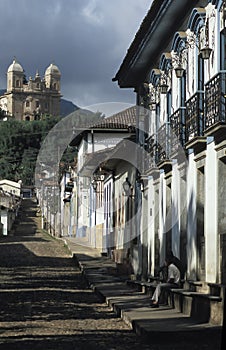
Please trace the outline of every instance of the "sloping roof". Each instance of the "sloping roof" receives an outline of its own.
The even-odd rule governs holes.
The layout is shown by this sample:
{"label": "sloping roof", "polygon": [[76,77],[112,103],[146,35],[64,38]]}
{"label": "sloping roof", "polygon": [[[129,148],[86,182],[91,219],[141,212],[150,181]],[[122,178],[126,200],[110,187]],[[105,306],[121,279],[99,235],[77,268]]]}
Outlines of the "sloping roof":
{"label": "sloping roof", "polygon": [[79,175],[82,176],[90,176],[94,173],[96,169],[103,161],[107,161],[111,155],[114,149],[114,147],[110,147],[102,150],[97,151],[93,153],[89,153],[84,156],[85,157],[85,161],[82,167],[79,172]]}
{"label": "sloping roof", "polygon": [[101,129],[99,128],[110,129],[124,129],[130,127],[135,127],[136,125],[136,121],[137,107],[133,106],[125,110],[119,112],[109,117],[103,119],[99,122],[96,123],[92,125],[90,125],[90,128],[94,128]]}
{"label": "sloping roof", "polygon": [[132,106],[109,117],[102,119],[99,121],[95,123],[91,124],[81,125],[80,128],[76,128],[77,134],[70,144],[72,146],[76,145],[80,142],[84,135],[88,133],[92,130],[96,130],[102,132],[110,132],[114,133],[121,132],[126,132],[130,133],[135,132],[136,124],[137,106]]}

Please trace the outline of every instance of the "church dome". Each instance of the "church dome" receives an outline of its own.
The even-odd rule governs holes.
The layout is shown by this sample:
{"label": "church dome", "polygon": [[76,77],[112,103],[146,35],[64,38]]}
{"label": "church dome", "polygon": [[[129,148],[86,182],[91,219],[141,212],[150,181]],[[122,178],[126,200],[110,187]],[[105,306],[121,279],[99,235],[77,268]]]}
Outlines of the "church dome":
{"label": "church dome", "polygon": [[45,75],[53,74],[56,75],[61,75],[61,73],[59,69],[55,64],[51,63],[47,69],[46,68]]}
{"label": "church dome", "polygon": [[10,72],[19,72],[23,73],[24,71],[22,67],[16,60],[15,58],[12,63],[8,68],[8,72],[7,70],[8,74]]}

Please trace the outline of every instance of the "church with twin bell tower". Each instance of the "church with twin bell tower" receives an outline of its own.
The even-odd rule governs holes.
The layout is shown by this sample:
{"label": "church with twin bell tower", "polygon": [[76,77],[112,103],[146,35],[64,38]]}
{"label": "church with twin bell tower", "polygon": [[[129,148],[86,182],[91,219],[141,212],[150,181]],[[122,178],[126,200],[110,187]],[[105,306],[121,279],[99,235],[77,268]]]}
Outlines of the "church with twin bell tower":
{"label": "church with twin bell tower", "polygon": [[55,116],[60,116],[60,99],[61,101],[60,85],[61,73],[58,67],[52,63],[47,67],[43,78],[39,75],[38,70],[34,78],[30,77],[27,81],[24,70],[20,63],[15,58],[12,63],[8,68],[7,73],[7,89],[4,95],[0,96],[0,107],[3,113],[8,117],[13,117],[17,120],[40,120],[44,115]]}

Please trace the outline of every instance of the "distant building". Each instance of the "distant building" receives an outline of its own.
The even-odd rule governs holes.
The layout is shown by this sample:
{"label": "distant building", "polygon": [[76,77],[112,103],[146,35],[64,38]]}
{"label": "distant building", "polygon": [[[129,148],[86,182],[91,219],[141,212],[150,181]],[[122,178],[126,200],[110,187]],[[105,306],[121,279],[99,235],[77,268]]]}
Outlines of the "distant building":
{"label": "distant building", "polygon": [[5,236],[9,234],[12,229],[14,221],[15,221],[17,215],[21,200],[21,182],[16,182],[9,180],[5,179],[1,179],[3,180],[0,180],[0,236],[3,235]]}
{"label": "distant building", "polygon": [[13,196],[20,197],[21,195],[21,185],[20,181],[18,182],[13,181],[5,179],[1,179],[0,182],[0,189],[9,194]]}
{"label": "distant building", "polygon": [[0,107],[7,116],[11,116],[18,120],[38,120],[44,115],[49,115],[56,116],[60,115],[60,101],[61,97],[60,90],[60,85],[61,73],[59,69],[55,64],[52,63],[47,67],[43,80],[37,72],[33,80],[31,76],[27,82],[25,75],[24,70],[20,64],[14,59],[7,71],[7,91],[0,98]]}

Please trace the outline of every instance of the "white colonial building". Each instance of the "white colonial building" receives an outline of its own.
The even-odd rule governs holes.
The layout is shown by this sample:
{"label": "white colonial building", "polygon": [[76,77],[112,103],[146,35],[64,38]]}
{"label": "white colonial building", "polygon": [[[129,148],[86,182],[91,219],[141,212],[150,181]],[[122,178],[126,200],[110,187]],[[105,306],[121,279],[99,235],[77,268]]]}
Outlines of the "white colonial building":
{"label": "white colonial building", "polygon": [[153,274],[157,265],[162,262],[167,251],[172,250],[175,255],[182,259],[187,268],[187,278],[216,283],[226,283],[225,239],[226,227],[226,213],[225,209],[226,197],[225,184],[226,180],[226,148],[225,130],[226,126],[225,105],[225,24],[226,14],[225,3],[221,1],[172,1],[154,1],[137,34],[115,78],[121,88],[135,88],[138,104],[145,107],[148,111],[144,116],[140,115],[138,120],[139,130],[139,142],[147,151],[147,160],[144,164],[142,175],[147,185],[143,194],[142,220],[146,230],[140,230],[140,244],[146,247],[146,255],[142,254],[141,275]]}
{"label": "white colonial building", "polygon": [[[132,107],[122,111],[91,126],[82,132],[72,143],[78,147],[78,158],[76,183],[77,193],[77,212],[76,237],[86,237],[90,243],[91,246],[101,250],[102,254],[110,252],[116,247],[115,242],[109,242],[114,233],[113,215],[115,217],[114,211],[119,212],[123,211],[122,203],[122,189],[121,185],[117,195],[117,174],[115,170],[115,164],[121,161],[122,163],[126,161],[128,155],[124,155],[124,160],[117,152],[117,146],[124,140],[134,135],[134,129],[136,117],[136,108]],[[121,234],[124,235],[124,229]]]}
{"label": "white colonial building", "polygon": [[[129,109],[133,117],[120,122],[116,118],[128,115],[126,111],[114,116],[78,135],[73,144],[78,146],[78,161],[76,175],[73,180],[76,190],[67,199],[76,198],[76,210],[66,209],[74,213],[74,221],[69,224],[76,226],[75,237],[86,237],[90,245],[111,257],[139,279],[143,281],[153,278],[169,252],[181,260],[185,268],[185,286],[188,290],[189,295],[181,291],[179,305],[190,305],[190,313],[200,317],[205,309],[205,321],[220,325],[223,319],[222,304],[226,280],[226,118],[226,3],[221,0],[183,1],[179,0],[154,0],[135,37],[113,81],[117,81],[120,88],[131,88],[136,92],[137,106]],[[67,228],[66,232],[72,232],[71,228]]]}

